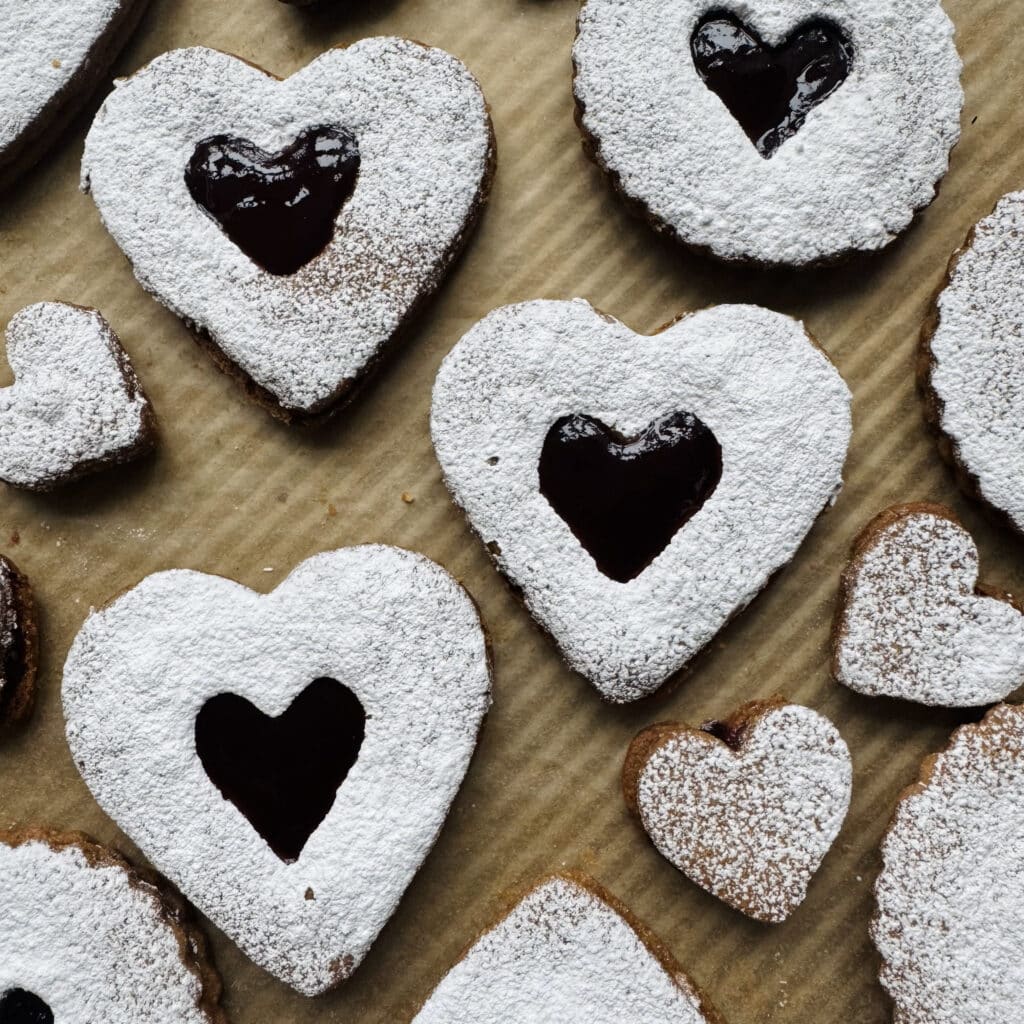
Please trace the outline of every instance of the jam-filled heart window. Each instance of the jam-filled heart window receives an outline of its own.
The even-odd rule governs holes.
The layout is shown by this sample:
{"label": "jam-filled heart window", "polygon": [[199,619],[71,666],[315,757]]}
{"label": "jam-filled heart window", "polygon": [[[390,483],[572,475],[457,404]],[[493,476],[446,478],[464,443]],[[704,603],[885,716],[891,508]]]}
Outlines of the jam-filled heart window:
{"label": "jam-filled heart window", "polygon": [[40,997],[29,991],[19,988],[5,990],[0,996],[0,1024],[54,1024],[54,1016],[50,1008]]}
{"label": "jam-filled heart window", "polygon": [[245,138],[227,135],[214,135],[199,142],[185,170],[185,183],[194,201],[247,256],[272,275],[289,276],[317,257],[332,240],[338,215],[355,190],[360,164],[360,153],[356,136],[346,128],[324,124],[302,131],[289,146],[270,154]]}
{"label": "jam-filled heart window", "polygon": [[814,19],[799,26],[778,46],[767,45],[751,27],[731,13],[719,10],[708,13],[698,22],[691,39],[691,51],[696,70],[708,88],[715,92],[764,158],[769,160],[786,140],[798,133],[811,111],[833,94],[845,81],[853,68],[854,50],[850,40],[838,25],[825,19]]}

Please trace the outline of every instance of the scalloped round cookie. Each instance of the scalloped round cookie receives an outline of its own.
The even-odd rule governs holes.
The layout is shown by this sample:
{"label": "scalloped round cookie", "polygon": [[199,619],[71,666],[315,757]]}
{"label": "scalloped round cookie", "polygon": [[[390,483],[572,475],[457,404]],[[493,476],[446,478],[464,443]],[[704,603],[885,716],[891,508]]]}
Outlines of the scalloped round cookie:
{"label": "scalloped round cookie", "polygon": [[1020,1024],[1024,985],[1024,903],[1020,881],[1024,873],[1024,709],[1015,705],[998,705],[981,722],[957,729],[945,751],[924,761],[919,781],[903,794],[881,847],[883,867],[875,888],[877,907],[870,932],[882,959],[880,980],[895,1003],[894,1024]]}
{"label": "scalloped round cookie", "polygon": [[929,421],[941,436],[940,451],[954,466],[963,489],[1005,515],[1012,526],[1024,533],[1024,249],[1020,243],[1024,228],[1024,191],[1003,196],[990,215],[979,222],[950,262],[945,286],[939,293],[923,330],[919,373]]}
{"label": "scalloped round cookie", "polygon": [[865,0],[836,0],[825,7],[813,0],[746,0],[742,3],[709,4],[706,0],[587,0],[580,14],[574,56],[578,120],[592,155],[627,199],[634,201],[656,227],[689,246],[727,260],[798,266],[833,260],[853,252],[882,249],[910,225],[915,213],[931,202],[959,135],[961,62],[954,43],[953,26],[937,0],[905,0],[897,4]]}

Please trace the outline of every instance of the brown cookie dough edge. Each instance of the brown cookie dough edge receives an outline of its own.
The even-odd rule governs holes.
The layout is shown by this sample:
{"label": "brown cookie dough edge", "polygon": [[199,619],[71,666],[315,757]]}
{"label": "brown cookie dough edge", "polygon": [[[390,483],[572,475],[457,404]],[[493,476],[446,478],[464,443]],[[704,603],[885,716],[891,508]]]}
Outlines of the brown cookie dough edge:
{"label": "brown cookie dough edge", "polygon": [[5,680],[5,685],[0,694],[0,735],[22,724],[31,714],[35,701],[38,670],[38,624],[33,593],[28,579],[9,558],[0,555],[0,564],[10,573],[11,587],[11,599],[13,603],[16,627],[21,633],[23,647],[21,677],[15,680]]}
{"label": "brown cookie dough edge", "polygon": [[71,848],[80,850],[90,867],[113,867],[124,873],[130,886],[146,896],[153,903],[153,910],[174,935],[178,943],[180,959],[185,967],[196,979],[199,991],[195,1006],[213,1024],[228,1024],[228,1019],[221,1007],[222,983],[210,956],[205,936],[193,919],[190,909],[179,893],[164,879],[151,870],[135,866],[117,851],[80,832],[67,832],[39,826],[24,826],[0,831],[0,843],[15,848],[28,843],[41,843],[58,853]]}

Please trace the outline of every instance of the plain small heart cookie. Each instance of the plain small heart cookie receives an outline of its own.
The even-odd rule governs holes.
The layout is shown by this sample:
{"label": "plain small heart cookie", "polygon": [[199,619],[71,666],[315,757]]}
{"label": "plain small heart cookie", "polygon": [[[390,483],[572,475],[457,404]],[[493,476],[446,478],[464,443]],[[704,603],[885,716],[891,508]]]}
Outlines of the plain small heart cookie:
{"label": "plain small heart cookie", "polygon": [[925,760],[919,781],[903,794],[882,845],[883,867],[875,888],[877,908],[870,932],[883,961],[879,979],[894,1001],[897,1024],[1019,1024],[1024,986],[1024,907],[1020,881],[1024,873],[1024,708],[1002,704],[991,710],[982,722],[957,729],[946,751]]}
{"label": "plain small heart cookie", "polygon": [[439,283],[463,244],[488,194],[495,160],[490,116],[478,84],[462,63],[443,51],[398,38],[374,38],[327,52],[283,81],[240,59],[202,47],[167,52],[118,85],[99,111],[86,141],[81,185],[92,194],[105,225],[129,259],[141,284],[187,323],[220,366],[240,379],[251,396],[283,420],[311,419],[339,407]]}
{"label": "plain small heart cookie", "polygon": [[689,246],[727,260],[800,266],[885,247],[910,224],[916,212],[930,203],[959,136],[961,63],[953,40],[953,26],[937,0],[904,0],[897,5],[866,0],[749,0],[712,4],[705,0],[586,0],[580,15],[574,53],[577,116],[589,152],[627,199],[633,201],[656,227]]}
{"label": "plain small heart cookie", "polygon": [[759,921],[774,923],[784,920],[803,902],[811,879],[838,834],[850,806],[852,766],[848,748],[833,724],[814,710],[775,699],[746,704],[727,720],[705,723],[699,730],[671,722],[648,727],[633,740],[624,763],[623,788],[626,801],[659,852],[695,883],[734,908]]}
{"label": "plain small heart cookie", "polygon": [[10,559],[0,555],[0,732],[20,724],[30,713],[34,704],[38,659],[38,631],[34,600],[28,579]]}
{"label": "plain small heart cookie", "polygon": [[36,162],[88,99],[136,25],[146,5],[146,0],[81,0],[38,3],[33,0],[6,0],[3,6],[4,22],[4,42],[0,49],[0,189],[10,184],[18,175]]}
{"label": "plain small heart cookie", "polygon": [[1024,226],[1024,192],[1015,192],[1002,198],[993,212],[973,229],[963,248],[953,255],[944,284],[924,325],[919,372],[928,420],[941,436],[941,453],[955,465],[963,489],[1004,514],[1017,530],[1024,532],[1024,343],[1024,257],[1020,241]]}
{"label": "plain small heart cookie", "polygon": [[140,873],[115,852],[81,835],[31,828],[0,833],[0,922],[3,954],[0,958],[0,1019],[7,1024],[62,1024],[76,1022],[123,1024],[226,1024],[219,1006],[221,983],[207,957],[205,938],[186,918],[182,903],[154,879]]}
{"label": "plain small heart cookie", "polygon": [[660,942],[617,901],[591,879],[581,874],[564,874],[542,880],[519,901],[498,924],[483,934],[448,972],[415,1018],[413,1024],[610,1024],[632,1021],[660,1024],[723,1024],[719,1017]]}
{"label": "plain small heart cookie", "polygon": [[951,510],[939,505],[910,504],[891,507],[872,520],[855,540],[848,565],[843,574],[833,636],[833,677],[860,694],[895,697],[930,705],[975,706],[1000,701],[1024,682],[1024,617],[1008,595],[978,586],[978,552],[973,540]]}
{"label": "plain small heart cookie", "polygon": [[851,433],[850,393],[835,368],[798,321],[756,306],[720,306],[685,317],[652,336],[641,336],[584,302],[533,301],[496,310],[469,331],[442,363],[434,388],[430,431],[447,486],[498,566],[569,662],[610,701],[625,702],[650,694],[683,666],[790,561],[819,514],[831,503],[842,485],[842,469]]}
{"label": "plain small heart cookie", "polygon": [[44,491],[108,466],[129,461],[149,451],[156,443],[156,419],[129,359],[111,328],[98,311],[58,302],[45,302],[25,307],[10,320],[6,332],[6,353],[16,383],[0,390],[0,480],[20,488]]}
{"label": "plain small heart cookie", "polygon": [[305,561],[274,591],[263,596],[227,579],[184,570],[156,573],[86,620],[69,653],[62,683],[67,736],[76,764],[99,803],[166,876],[255,962],[303,994],[318,994],[344,981],[358,966],[435,841],[468,766],[491,696],[487,643],[473,601],[449,574],[428,559],[400,549],[371,545],[319,554]]}

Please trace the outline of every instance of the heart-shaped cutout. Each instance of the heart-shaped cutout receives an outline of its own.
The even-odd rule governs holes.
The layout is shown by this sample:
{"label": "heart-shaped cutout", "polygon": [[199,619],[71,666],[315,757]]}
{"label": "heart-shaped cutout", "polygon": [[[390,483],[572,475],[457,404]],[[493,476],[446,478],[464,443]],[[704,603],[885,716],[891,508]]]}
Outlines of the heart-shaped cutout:
{"label": "heart-shaped cutout", "polygon": [[973,540],[951,510],[939,505],[913,504],[890,507],[869,523],[854,542],[850,563],[844,571],[833,637],[835,679],[864,695],[895,697],[931,705],[972,706],[996,702],[1024,683],[1024,617],[1007,594],[978,587],[978,552]]}
{"label": "heart-shaped cutout", "polygon": [[246,139],[223,135],[200,141],[184,173],[189,193],[242,251],[272,274],[291,275],[322,252],[333,236],[337,215],[354,190],[359,167],[359,150],[354,134],[342,128],[322,126],[305,130],[286,149],[270,155]]}
{"label": "heart-shaped cutout", "polygon": [[[70,652],[64,669],[63,696],[68,739],[76,764],[99,803],[190,900],[260,965],[305,995],[319,993],[340,983],[356,969],[431,848],[466,771],[489,703],[490,675],[486,643],[473,601],[449,574],[425,558],[399,549],[372,545],[329,552],[304,561],[272,592],[263,596],[227,579],[184,570],[156,573],[86,620]],[[220,694],[233,694],[290,728],[292,706],[307,725],[305,705],[321,691],[334,708],[338,744],[353,750],[358,729],[356,701],[365,714],[365,737],[332,805],[291,863],[282,859],[206,772],[211,747],[198,734],[212,723],[201,718]],[[213,718],[213,736],[238,727],[237,701],[230,702],[225,721]],[[250,713],[228,744],[252,741]],[[309,680],[345,680],[318,684],[310,695]],[[246,798],[257,796],[249,779]]]}
{"label": "heart-shaped cutout", "polygon": [[721,449],[712,432],[691,413],[674,413],[655,420],[635,437],[625,438],[592,417],[579,414],[561,418],[553,424],[545,440],[538,467],[540,491],[567,524],[606,576],[623,583],[639,575],[711,496],[720,481],[722,466]]}
{"label": "heart-shaped cutout", "polygon": [[0,390],[0,480],[30,490],[47,490],[107,466],[131,460],[150,450],[156,442],[156,419],[131,364],[116,335],[98,311],[58,302],[45,302],[26,307],[13,316],[6,329],[6,355],[16,383]]}
{"label": "heart-shaped cutout", "polygon": [[781,922],[803,902],[811,878],[837,836],[848,810],[853,777],[849,750],[831,721],[809,709],[775,699],[747,704],[726,721],[706,723],[700,730],[669,723],[650,727],[635,738],[626,757],[623,780],[625,799],[660,853],[690,879],[720,899],[754,919],[766,922]]}
{"label": "heart-shaped cutout", "polygon": [[[654,336],[640,336],[579,300],[572,302],[538,301],[497,309],[467,333],[443,362],[434,387],[431,433],[446,484],[503,573],[521,593],[529,611],[554,638],[569,664],[588,678],[606,699],[622,703],[649,694],[685,665],[735,613],[751,601],[775,571],[791,559],[814,521],[837,493],[851,430],[848,389],[826,356],[797,321],[755,306],[721,306],[686,317]],[[640,437],[653,420],[682,411],[693,417],[684,452],[700,451],[700,473],[667,460],[676,517],[683,492],[706,500],[635,577],[623,583],[606,573],[545,495],[562,488],[561,504],[603,500],[599,486],[573,497],[573,487],[557,476],[573,472],[574,444],[554,468],[541,466],[552,428],[567,416],[588,416],[625,438]],[[643,550],[629,561],[630,573],[663,545],[671,525],[644,518],[645,534],[635,540],[613,535],[616,550]],[[712,491],[720,451],[722,475]]]}
{"label": "heart-shaped cutout", "polygon": [[238,694],[221,693],[206,701],[195,721],[195,748],[209,778],[244,815],[282,861],[297,861],[308,839],[324,820],[334,803],[338,789],[357,760],[365,735],[365,712],[356,695],[334,679],[319,678],[306,687],[280,716],[271,718]]}
{"label": "heart-shaped cutout", "polygon": [[821,18],[797,27],[779,46],[767,46],[756,32],[734,15],[718,11],[705,15],[695,28],[690,45],[695,67],[707,87],[716,93],[741,126],[763,158],[771,158],[781,145],[800,130],[811,110],[832,95],[848,77],[853,65],[853,46],[838,25]]}
{"label": "heart-shaped cutout", "polygon": [[648,1024],[711,1024],[722,1020],[654,935],[618,901],[587,876],[573,873],[546,878],[534,886],[497,924],[483,934],[445,976],[415,1018],[413,1024],[521,1024],[544,1021],[562,1024],[622,1024],[627,1021]]}
{"label": "heart-shaped cutout", "polygon": [[54,1016],[49,1006],[35,994],[20,988],[6,990],[0,996],[0,1024],[54,1024]]}
{"label": "heart-shaped cutout", "polygon": [[435,289],[466,242],[489,191],[495,156],[489,113],[478,84],[462,63],[443,51],[398,38],[370,38],[343,49],[329,50],[284,81],[236,57],[201,47],[165,53],[119,84],[103,105],[86,139],[82,185],[92,194],[105,225],[131,262],[139,282],[187,323],[221,366],[240,378],[249,395],[285,421],[316,419],[340,408]]}

